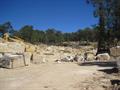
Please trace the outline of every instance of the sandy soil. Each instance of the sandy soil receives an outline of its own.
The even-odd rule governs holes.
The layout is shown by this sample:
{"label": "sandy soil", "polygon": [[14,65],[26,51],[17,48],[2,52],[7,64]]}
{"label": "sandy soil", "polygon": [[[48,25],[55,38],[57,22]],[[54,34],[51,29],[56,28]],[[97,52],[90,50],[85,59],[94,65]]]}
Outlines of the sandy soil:
{"label": "sandy soil", "polygon": [[30,66],[18,68],[12,69],[6,69],[0,68],[0,90],[105,90],[102,85],[104,81],[104,79],[100,80],[100,78],[104,78],[104,76],[103,72],[98,71],[98,70],[106,68],[107,67],[89,66],[79,66],[78,64],[74,63],[60,63],[62,64],[54,63],[44,63],[46,64],[42,64],[34,65],[34,64]]}

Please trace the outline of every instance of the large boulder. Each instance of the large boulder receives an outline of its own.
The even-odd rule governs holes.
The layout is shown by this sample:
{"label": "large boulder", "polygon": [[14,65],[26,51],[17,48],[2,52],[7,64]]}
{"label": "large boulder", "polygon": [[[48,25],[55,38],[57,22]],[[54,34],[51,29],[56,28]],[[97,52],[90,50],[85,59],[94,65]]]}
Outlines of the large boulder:
{"label": "large boulder", "polygon": [[17,55],[9,53],[5,54],[4,55],[0,60],[0,64],[2,67],[9,68],[14,68],[18,67],[25,66],[25,61],[24,63],[23,55]]}
{"label": "large boulder", "polygon": [[90,61],[95,60],[95,55],[92,53],[87,53],[87,60]]}
{"label": "large boulder", "polygon": [[98,54],[96,57],[97,60],[110,60],[110,55],[107,53],[101,53],[103,54]]}

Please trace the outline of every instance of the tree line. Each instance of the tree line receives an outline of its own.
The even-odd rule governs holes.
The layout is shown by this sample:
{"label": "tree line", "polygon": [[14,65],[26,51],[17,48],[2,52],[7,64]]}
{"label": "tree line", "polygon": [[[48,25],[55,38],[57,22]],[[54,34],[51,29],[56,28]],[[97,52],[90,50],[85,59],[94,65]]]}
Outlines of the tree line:
{"label": "tree line", "polygon": [[[10,22],[6,22],[6,23],[0,25],[0,31],[2,36],[2,33],[6,32],[10,32],[9,33],[12,38],[12,36],[16,36],[22,39],[27,42],[34,43],[41,43],[52,44],[56,44],[64,42],[75,41],[86,41],[93,42],[97,41],[98,37],[96,36],[98,36],[97,27],[90,28],[80,29],[78,31],[74,32],[67,32],[69,33],[62,32],[53,28],[45,30],[37,30],[32,27],[34,26],[28,25],[23,26],[20,30],[14,30],[14,29],[11,24]],[[5,27],[6,26],[8,27]]]}

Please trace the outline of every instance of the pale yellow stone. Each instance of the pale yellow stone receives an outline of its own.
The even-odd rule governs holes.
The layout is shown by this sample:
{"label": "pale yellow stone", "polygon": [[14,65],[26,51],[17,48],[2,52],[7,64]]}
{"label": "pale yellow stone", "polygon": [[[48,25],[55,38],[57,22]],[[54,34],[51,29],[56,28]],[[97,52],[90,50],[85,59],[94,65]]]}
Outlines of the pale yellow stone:
{"label": "pale yellow stone", "polygon": [[25,49],[26,52],[35,52],[36,51],[36,47],[32,45],[27,45]]}
{"label": "pale yellow stone", "polygon": [[3,43],[0,43],[0,52],[5,52],[18,53],[23,53],[25,50],[25,46],[22,44],[15,42],[7,42]]}
{"label": "pale yellow stone", "polygon": [[111,56],[120,56],[120,47],[114,47],[110,49],[110,51],[111,53],[110,52]]}
{"label": "pale yellow stone", "polygon": [[95,58],[94,54],[90,53],[88,53],[87,56],[87,60],[91,60],[89,61],[95,60]]}

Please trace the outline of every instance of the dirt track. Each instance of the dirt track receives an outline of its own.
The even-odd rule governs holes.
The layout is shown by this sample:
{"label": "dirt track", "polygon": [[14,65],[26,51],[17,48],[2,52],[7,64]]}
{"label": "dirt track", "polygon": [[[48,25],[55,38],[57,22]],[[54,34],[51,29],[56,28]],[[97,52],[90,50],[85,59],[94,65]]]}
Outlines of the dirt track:
{"label": "dirt track", "polygon": [[98,82],[100,82],[99,78],[102,77],[104,77],[103,72],[98,71],[99,69],[103,69],[103,67],[93,66],[80,66],[74,63],[63,63],[59,64],[55,63],[48,63],[44,64],[32,65],[31,66],[19,68],[13,69],[0,69],[0,90],[104,90],[104,88],[100,86]]}

